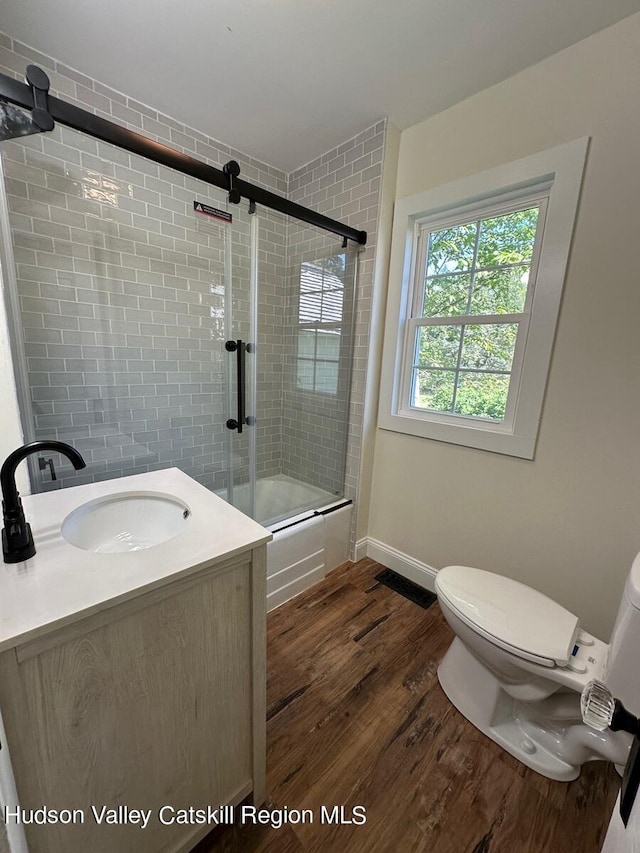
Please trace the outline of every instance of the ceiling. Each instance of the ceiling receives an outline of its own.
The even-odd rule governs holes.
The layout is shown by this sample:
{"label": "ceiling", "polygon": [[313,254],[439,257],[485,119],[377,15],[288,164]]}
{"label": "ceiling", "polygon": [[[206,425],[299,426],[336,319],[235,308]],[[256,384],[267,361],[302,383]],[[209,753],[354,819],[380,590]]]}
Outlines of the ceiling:
{"label": "ceiling", "polygon": [[386,115],[402,130],[640,10],[640,0],[106,0],[0,0],[0,29],[24,43],[194,128],[287,172],[310,161]]}

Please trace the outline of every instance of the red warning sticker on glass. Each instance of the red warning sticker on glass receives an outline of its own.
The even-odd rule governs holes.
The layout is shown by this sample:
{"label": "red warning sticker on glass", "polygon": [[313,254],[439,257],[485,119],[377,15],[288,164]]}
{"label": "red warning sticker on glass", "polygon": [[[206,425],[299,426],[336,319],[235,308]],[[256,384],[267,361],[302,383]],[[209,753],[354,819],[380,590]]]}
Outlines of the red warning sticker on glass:
{"label": "red warning sticker on glass", "polygon": [[216,218],[231,223],[232,221],[232,214],[228,212],[205,204],[194,200],[193,204],[195,212],[214,218]]}

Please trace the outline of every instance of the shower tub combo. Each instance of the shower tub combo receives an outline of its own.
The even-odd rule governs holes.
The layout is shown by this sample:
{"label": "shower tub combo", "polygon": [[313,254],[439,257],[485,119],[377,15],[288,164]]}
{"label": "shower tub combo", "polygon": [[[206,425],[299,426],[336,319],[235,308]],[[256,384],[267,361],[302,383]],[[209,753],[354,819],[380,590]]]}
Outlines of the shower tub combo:
{"label": "shower tub combo", "polygon": [[[3,141],[0,150],[0,262],[6,297],[14,367],[25,440],[56,439],[77,447],[88,464],[80,476],[56,453],[29,460],[32,491],[45,491],[170,467],[180,469],[273,531],[268,557],[268,607],[273,608],[315,582],[348,557],[352,507],[344,488],[347,443],[358,247],[367,235],[238,179],[239,165],[232,161],[221,171],[83,112],[52,98],[54,130]],[[28,87],[0,76],[0,95],[24,107],[30,98]]]}
{"label": "shower tub combo", "polygon": [[[327,573],[348,559],[352,511],[352,502],[335,496],[324,490],[282,474],[257,480],[255,487],[255,519],[273,532],[273,540],[267,545],[267,609],[271,610],[298,594],[323,578]],[[250,484],[244,484],[233,489],[233,505],[250,515]]]}

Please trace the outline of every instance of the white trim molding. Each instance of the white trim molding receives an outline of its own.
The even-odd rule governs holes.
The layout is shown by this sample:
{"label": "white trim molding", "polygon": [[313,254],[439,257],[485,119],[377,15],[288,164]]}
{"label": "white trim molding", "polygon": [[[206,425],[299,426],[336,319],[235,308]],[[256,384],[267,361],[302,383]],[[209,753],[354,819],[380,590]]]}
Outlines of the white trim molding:
{"label": "white trim molding", "polygon": [[368,539],[365,537],[356,542],[353,557],[353,562],[355,563],[368,556],[367,551]]}
{"label": "white trim molding", "polygon": [[438,570],[433,567],[414,558],[378,540],[370,538],[359,541],[358,545],[366,544],[366,556],[373,559],[418,585],[430,591],[435,593],[435,580]]}
{"label": "white trim molding", "polygon": [[[533,460],[580,192],[589,140],[585,137],[398,201],[394,217],[378,423],[380,428]],[[406,377],[407,349],[415,339],[414,294],[416,287],[423,287],[423,269],[417,256],[421,232],[431,220],[480,215],[496,203],[526,201],[538,194],[546,206],[541,237],[536,236],[537,271],[528,296],[528,321],[522,323],[517,350],[518,362],[509,396],[509,417],[502,422],[459,415],[453,416],[411,406],[407,388],[411,387]]]}

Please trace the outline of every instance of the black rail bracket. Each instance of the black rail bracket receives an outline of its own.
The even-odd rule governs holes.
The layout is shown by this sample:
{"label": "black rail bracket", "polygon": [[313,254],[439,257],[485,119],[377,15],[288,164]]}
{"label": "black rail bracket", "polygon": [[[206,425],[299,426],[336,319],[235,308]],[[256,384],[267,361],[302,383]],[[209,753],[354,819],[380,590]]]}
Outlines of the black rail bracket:
{"label": "black rail bracket", "polygon": [[31,112],[32,123],[41,131],[49,131],[53,130],[55,123],[53,118],[49,112],[48,97],[50,82],[48,75],[38,66],[32,64],[27,66],[26,71],[26,80],[32,90],[34,106]]}
{"label": "black rail bracket", "polygon": [[241,195],[240,190],[236,187],[234,187],[234,178],[238,177],[240,173],[240,166],[237,161],[231,160],[223,165],[223,171],[228,179],[228,199],[231,204],[238,204],[241,200]]}

